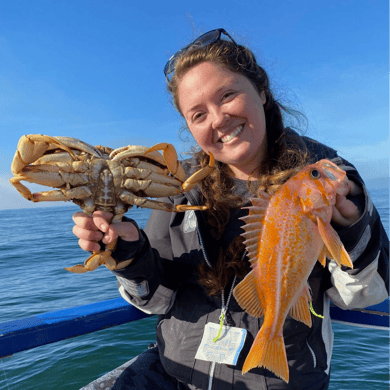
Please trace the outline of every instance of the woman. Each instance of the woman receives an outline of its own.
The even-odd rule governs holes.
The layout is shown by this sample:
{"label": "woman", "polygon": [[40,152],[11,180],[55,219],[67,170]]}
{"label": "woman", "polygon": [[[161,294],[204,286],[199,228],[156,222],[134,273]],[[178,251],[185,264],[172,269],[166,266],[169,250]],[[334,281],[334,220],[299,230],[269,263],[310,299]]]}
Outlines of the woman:
{"label": "woman", "polygon": [[[214,155],[218,168],[192,191],[166,200],[175,204],[207,205],[207,211],[176,213],[153,211],[144,231],[140,230],[134,221],[127,219],[123,222],[111,225],[107,221],[111,215],[98,211],[90,218],[81,213],[74,214],[75,226],[73,230],[83,250],[98,251],[100,239],[107,244],[119,236],[118,245],[113,254],[118,266],[114,273],[118,278],[120,294],[128,301],[147,313],[159,314],[156,345],[127,364],[84,388],[141,389],[328,389],[332,338],[329,311],[329,300],[344,308],[369,306],[383,301],[388,295],[388,240],[378,215],[369,198],[362,179],[352,165],[340,158],[334,150],[298,134],[283,125],[282,111],[288,111],[272,97],[267,75],[247,48],[239,45],[222,28],[205,34],[171,58],[164,70],[174,102],[201,150],[183,164],[188,174],[208,164],[210,152]],[[263,320],[245,314],[232,295],[232,290],[250,269],[240,235],[242,223],[238,218],[248,213],[242,206],[250,204],[248,200],[259,189],[272,193],[303,166],[323,158],[331,159],[348,172],[348,188],[343,195],[338,195],[332,216],[332,223],[354,263],[354,269],[347,271],[336,270],[329,262],[326,268],[316,264],[309,278],[315,312],[324,317],[313,316],[311,328],[287,316],[284,328],[284,336],[289,364],[289,384],[265,369],[256,368],[241,376],[242,365]],[[222,307],[226,308],[225,323],[238,329],[246,329],[247,335],[237,361],[232,364],[215,364],[202,357],[199,350],[203,335],[207,333],[207,323],[219,324]]]}

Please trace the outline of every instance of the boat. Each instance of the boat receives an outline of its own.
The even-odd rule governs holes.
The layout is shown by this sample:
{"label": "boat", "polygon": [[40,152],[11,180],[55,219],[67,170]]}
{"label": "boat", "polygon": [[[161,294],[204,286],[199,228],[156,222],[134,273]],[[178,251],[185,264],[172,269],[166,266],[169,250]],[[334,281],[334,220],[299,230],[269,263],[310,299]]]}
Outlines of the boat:
{"label": "boat", "polygon": [[[16,320],[0,323],[0,359],[22,351],[104,329],[139,320],[150,316],[127,302],[122,297],[90,304],[41,314]],[[389,299],[380,304],[363,309],[351,310],[343,310],[331,304],[330,311],[332,322],[377,329],[389,330]]]}

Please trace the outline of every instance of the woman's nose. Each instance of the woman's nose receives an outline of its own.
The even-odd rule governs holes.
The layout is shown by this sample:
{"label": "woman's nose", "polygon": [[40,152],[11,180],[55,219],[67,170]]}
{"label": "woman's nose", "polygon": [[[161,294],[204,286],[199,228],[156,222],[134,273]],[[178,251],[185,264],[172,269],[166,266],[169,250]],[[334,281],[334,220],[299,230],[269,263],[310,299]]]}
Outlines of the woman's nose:
{"label": "woman's nose", "polygon": [[230,118],[229,114],[228,114],[224,112],[220,109],[218,108],[216,108],[212,110],[212,125],[213,129],[215,129],[223,127],[229,119]]}

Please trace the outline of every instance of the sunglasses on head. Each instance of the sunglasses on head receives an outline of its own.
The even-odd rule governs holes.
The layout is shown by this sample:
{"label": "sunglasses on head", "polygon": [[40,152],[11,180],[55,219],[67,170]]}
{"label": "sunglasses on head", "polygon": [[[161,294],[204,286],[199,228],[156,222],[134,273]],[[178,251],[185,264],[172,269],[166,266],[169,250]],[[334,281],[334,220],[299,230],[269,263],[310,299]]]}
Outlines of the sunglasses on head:
{"label": "sunglasses on head", "polygon": [[234,40],[224,29],[220,28],[221,29],[215,29],[208,32],[204,34],[199,37],[194,41],[182,49],[180,50],[169,59],[164,68],[164,73],[166,77],[173,72],[174,72],[177,59],[185,52],[190,49],[197,46],[200,47],[204,47],[208,45],[212,44],[220,40],[222,34],[228,36],[233,43],[238,46]]}

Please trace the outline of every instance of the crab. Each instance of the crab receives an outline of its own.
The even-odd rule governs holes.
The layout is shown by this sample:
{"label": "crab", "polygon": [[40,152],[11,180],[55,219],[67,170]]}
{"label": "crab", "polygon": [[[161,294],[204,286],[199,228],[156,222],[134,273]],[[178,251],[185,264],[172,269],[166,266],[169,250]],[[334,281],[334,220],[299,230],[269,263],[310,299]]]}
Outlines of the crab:
{"label": "crab", "polygon": [[[172,144],[162,143],[149,147],[130,145],[115,150],[104,146],[93,146],[74,138],[34,134],[21,136],[11,167],[14,177],[9,180],[23,197],[33,202],[48,201],[71,201],[78,205],[90,217],[95,210],[110,211],[113,215],[110,223],[121,221],[125,213],[134,205],[145,208],[162,210],[170,212],[183,212],[187,210],[205,210],[207,206],[175,205],[153,199],[154,198],[173,196],[190,190],[213,171],[215,162],[211,153],[209,165],[197,171],[187,179],[183,168],[178,160],[176,150]],[[64,269],[74,273],[83,273],[94,270],[103,265],[112,270],[122,268],[129,264],[131,260],[117,264],[111,256],[118,240],[106,245],[103,251],[94,252],[83,263]],[[57,188],[56,190],[32,193],[21,181]]]}

